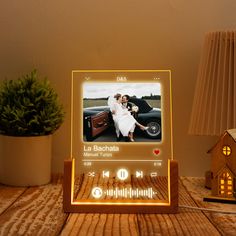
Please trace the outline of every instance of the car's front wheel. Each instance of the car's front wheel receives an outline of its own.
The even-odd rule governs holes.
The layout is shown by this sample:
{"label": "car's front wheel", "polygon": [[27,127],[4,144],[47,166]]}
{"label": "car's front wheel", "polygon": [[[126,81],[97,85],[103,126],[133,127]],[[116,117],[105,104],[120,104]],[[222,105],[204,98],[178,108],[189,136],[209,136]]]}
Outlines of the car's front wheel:
{"label": "car's front wheel", "polygon": [[146,125],[149,128],[146,130],[146,134],[149,138],[156,139],[161,139],[161,122],[158,120],[149,120]]}

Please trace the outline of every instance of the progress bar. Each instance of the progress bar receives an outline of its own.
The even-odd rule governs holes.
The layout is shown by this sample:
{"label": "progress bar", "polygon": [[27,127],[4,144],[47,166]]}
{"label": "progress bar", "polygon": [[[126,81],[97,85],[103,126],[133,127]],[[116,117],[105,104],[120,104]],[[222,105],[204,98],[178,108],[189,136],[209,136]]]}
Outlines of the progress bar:
{"label": "progress bar", "polygon": [[133,161],[138,162],[162,162],[162,160],[118,160],[120,159],[114,160],[105,160],[91,159],[87,159],[85,160],[81,160],[84,162],[135,162]]}

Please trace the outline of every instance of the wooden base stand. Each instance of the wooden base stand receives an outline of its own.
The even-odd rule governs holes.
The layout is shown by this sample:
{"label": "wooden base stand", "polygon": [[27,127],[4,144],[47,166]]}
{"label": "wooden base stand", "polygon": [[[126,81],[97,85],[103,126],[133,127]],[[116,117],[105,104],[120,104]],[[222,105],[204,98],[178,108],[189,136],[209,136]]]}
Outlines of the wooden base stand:
{"label": "wooden base stand", "polygon": [[177,213],[178,209],[178,165],[177,161],[171,160],[168,161],[168,199],[164,200],[157,200],[153,199],[149,200],[121,199],[123,200],[116,199],[112,199],[94,200],[96,199],[78,200],[74,199],[74,162],[74,159],[65,160],[64,165],[63,202],[64,212],[97,213]]}
{"label": "wooden base stand", "polygon": [[236,204],[236,199],[234,198],[223,198],[211,196],[207,197],[205,197],[204,196],[203,201],[212,202],[226,203],[231,204]]}

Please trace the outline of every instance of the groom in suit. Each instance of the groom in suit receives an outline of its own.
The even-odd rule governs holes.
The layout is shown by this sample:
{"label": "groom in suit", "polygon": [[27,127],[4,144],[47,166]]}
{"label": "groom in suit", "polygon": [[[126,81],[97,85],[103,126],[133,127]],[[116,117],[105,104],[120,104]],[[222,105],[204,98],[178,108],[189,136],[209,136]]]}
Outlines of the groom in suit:
{"label": "groom in suit", "polygon": [[130,101],[130,96],[128,95],[123,95],[122,100],[122,105],[123,107],[128,109],[128,111],[130,111],[134,118],[137,119],[137,112],[133,111],[132,112],[132,107],[133,107],[132,103],[128,102]]}
{"label": "groom in suit", "polygon": [[129,95],[123,95],[122,98],[122,105],[123,107],[128,109],[128,111],[132,111],[132,105],[129,101],[130,97]]}
{"label": "groom in suit", "polygon": [[[129,95],[123,95],[122,100],[122,106],[123,108],[127,108],[129,110],[127,111],[132,111],[132,104],[128,102],[129,98],[130,98]],[[120,142],[123,136],[122,135],[120,132],[118,127],[116,123],[115,126],[117,137],[117,142]],[[130,141],[129,140],[129,138],[128,137],[124,137],[126,142]]]}

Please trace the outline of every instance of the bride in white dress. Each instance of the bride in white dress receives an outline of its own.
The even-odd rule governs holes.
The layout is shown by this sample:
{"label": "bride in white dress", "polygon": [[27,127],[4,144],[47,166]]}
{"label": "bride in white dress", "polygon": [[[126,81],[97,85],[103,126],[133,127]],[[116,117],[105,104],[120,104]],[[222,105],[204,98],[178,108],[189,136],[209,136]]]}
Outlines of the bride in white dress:
{"label": "bride in white dress", "polygon": [[119,136],[119,130],[125,138],[126,137],[128,136],[130,139],[130,141],[134,142],[133,136],[134,130],[136,125],[140,127],[140,129],[145,130],[149,129],[139,123],[138,123],[128,110],[127,108],[123,108],[122,105],[122,96],[121,94],[117,94],[113,97],[109,97],[108,102],[108,104],[112,113],[112,115],[116,128],[117,136]]}

